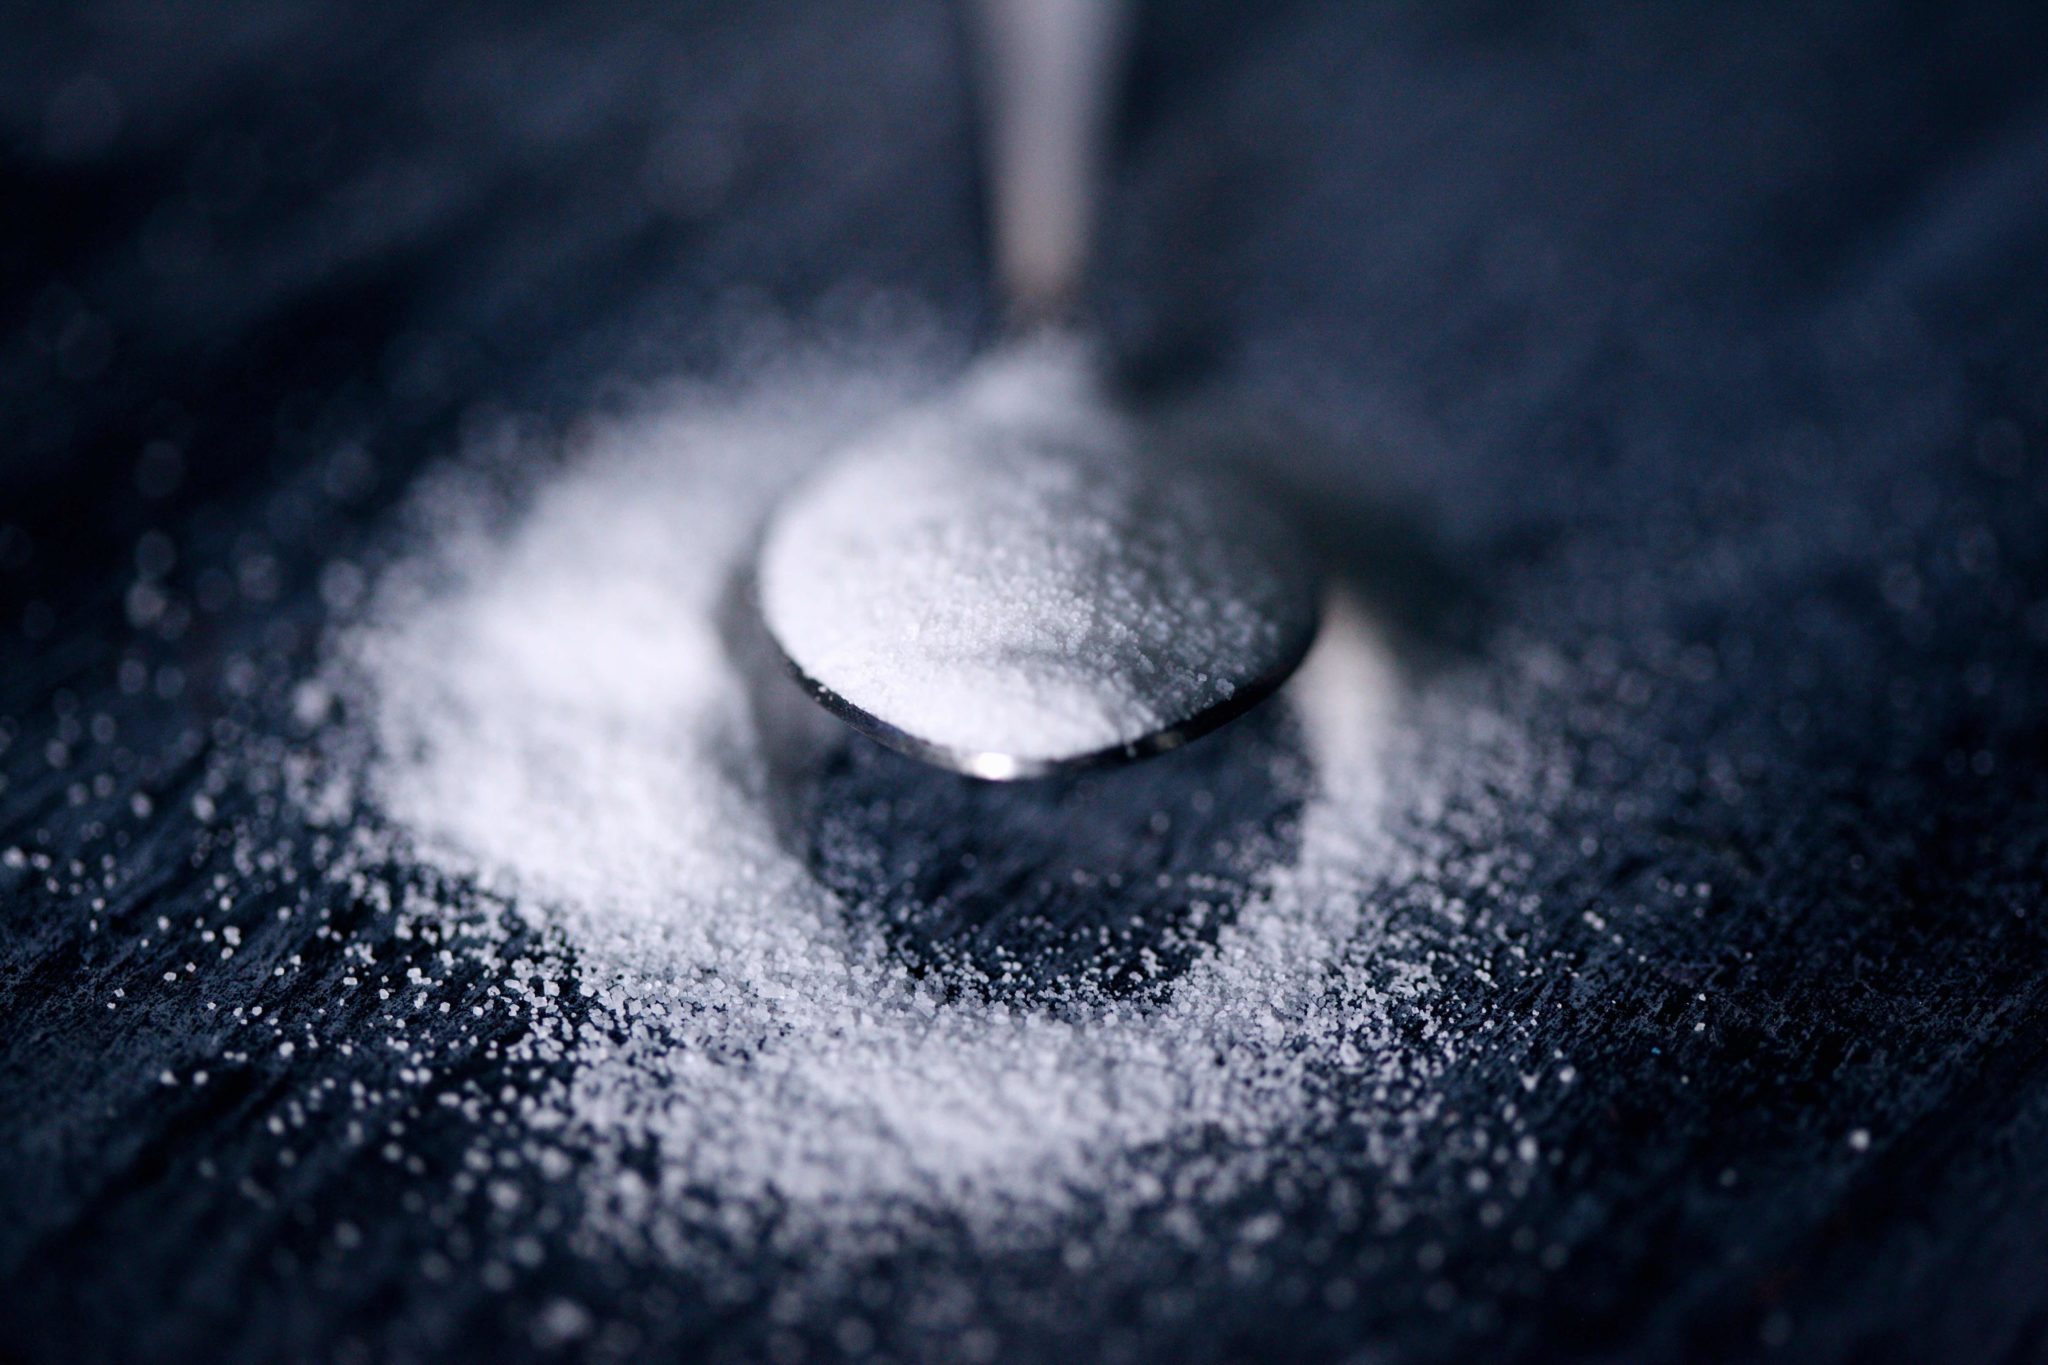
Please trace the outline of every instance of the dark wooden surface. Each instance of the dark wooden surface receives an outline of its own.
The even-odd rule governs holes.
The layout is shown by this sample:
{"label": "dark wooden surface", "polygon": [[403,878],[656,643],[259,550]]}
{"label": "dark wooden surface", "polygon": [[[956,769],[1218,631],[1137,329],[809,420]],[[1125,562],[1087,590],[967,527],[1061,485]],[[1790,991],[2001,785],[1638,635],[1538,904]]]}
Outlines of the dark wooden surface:
{"label": "dark wooden surface", "polygon": [[[1257,1278],[1233,1277],[1228,1246],[1141,1247],[1111,1270],[967,1254],[953,1267],[1009,1357],[2048,1359],[2048,105],[2048,31],[2028,6],[1470,5],[1154,5],[1144,13],[1105,245],[1103,312],[1136,380],[1168,393],[1230,382],[1290,405],[1324,436],[1279,460],[1342,566],[1407,624],[1412,649],[1522,707],[1559,778],[1527,825],[1472,838],[1447,809],[1441,866],[1398,895],[1405,947],[1444,965],[1426,1023],[1465,1040],[1400,1228],[1360,1227],[1298,1190]],[[768,1338],[768,1295],[712,1303],[683,1278],[573,1248],[570,1187],[536,1180],[516,1220],[446,1193],[468,1139],[459,1114],[420,1103],[402,1165],[294,1108],[325,1079],[376,1087],[399,1062],[370,1049],[280,1058],[279,1028],[372,1040],[378,1016],[336,988],[354,942],[399,972],[434,950],[335,889],[307,889],[315,851],[273,784],[221,760],[289,723],[288,686],[319,648],[322,563],[375,553],[415,473],[494,412],[564,429],[634,380],[728,364],[726,320],[767,306],[827,332],[874,286],[903,293],[963,338],[984,325],[971,149],[952,13],[936,4],[343,8],[133,1],[9,11],[0,24],[0,1344],[21,1359],[436,1359],[547,1354],[546,1305],[573,1297],[605,1328],[560,1345],[588,1355],[755,1356]],[[1068,901],[1004,917],[920,841],[972,801],[988,858],[1113,860],[1118,795],[978,797],[857,749],[814,781],[818,873],[859,900],[867,845],[939,879],[884,877],[868,905],[914,962],[1117,981],[1119,959],[1074,960]],[[1547,1158],[1503,1225],[1455,1155],[1509,1102]],[[888,1354],[940,1355],[946,1345],[890,1314],[892,1275],[948,1251],[910,1246],[854,1293]],[[1228,784],[1218,838],[1285,839],[1286,800]],[[509,1285],[480,1282],[474,1252],[527,1236],[547,1251]],[[226,892],[246,946],[228,962],[186,928]],[[1562,1056],[1577,1079],[1524,1096],[1521,1076]],[[847,1345],[825,1316],[793,1331],[821,1356]],[[1421,912],[1446,893],[1467,899],[1462,929]],[[677,153],[676,129],[709,130],[715,156]],[[1550,682],[1505,679],[1531,656],[1558,661]],[[180,977],[203,956],[209,1015]],[[1287,747],[1268,722],[1232,742]],[[203,1064],[205,1088],[158,1083]],[[253,829],[275,859],[238,859]]]}

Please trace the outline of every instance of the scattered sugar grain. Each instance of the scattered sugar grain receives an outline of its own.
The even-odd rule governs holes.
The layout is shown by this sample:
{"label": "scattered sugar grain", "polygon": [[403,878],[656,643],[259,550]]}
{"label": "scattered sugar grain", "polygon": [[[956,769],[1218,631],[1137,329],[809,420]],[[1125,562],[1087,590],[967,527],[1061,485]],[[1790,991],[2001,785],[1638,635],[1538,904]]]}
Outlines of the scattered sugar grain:
{"label": "scattered sugar grain", "polygon": [[[1073,999],[1043,1009],[940,996],[869,939],[776,836],[750,697],[724,632],[753,535],[778,495],[845,439],[931,386],[927,374],[883,367],[782,374],[752,390],[692,389],[600,432],[578,458],[543,481],[511,525],[497,527],[441,490],[423,496],[421,549],[375,585],[366,622],[338,639],[320,687],[349,702],[337,758],[361,785],[346,802],[323,787],[317,809],[358,829],[333,874],[375,899],[377,866],[395,856],[447,873],[437,893],[406,892],[406,915],[469,924],[466,951],[490,953],[488,924],[454,887],[469,885],[557,937],[563,956],[514,964],[533,1029],[525,1054],[550,1063],[549,1079],[504,1098],[556,1177],[578,1180],[592,1243],[699,1266],[706,1244],[794,1243],[814,1267],[859,1254],[874,1229],[936,1215],[988,1246],[1043,1240],[1080,1206],[1110,1211],[1227,1197],[1287,1152],[1290,1135],[1340,1123],[1370,1132],[1366,1151],[1396,1182],[1436,1108],[1430,1083],[1455,1057],[1452,1031],[1409,1032],[1399,1014],[1428,992],[1428,962],[1404,963],[1391,984],[1373,956],[1391,886],[1414,879],[1428,858],[1387,834],[1387,771],[1400,768],[1405,804],[1431,809],[1426,766],[1394,754],[1412,704],[1369,616],[1335,602],[1317,646],[1286,693],[1317,775],[1291,861],[1259,872],[1248,904],[1157,1002]],[[1514,758],[1497,717],[1456,720]],[[1384,1101],[1367,1111],[1329,1091],[1329,1075]],[[1200,1149],[1204,1164],[1175,1178],[1172,1154]],[[719,1200],[715,1237],[706,1238],[705,1190]],[[1527,785],[1513,770],[1493,774],[1494,790]]]}

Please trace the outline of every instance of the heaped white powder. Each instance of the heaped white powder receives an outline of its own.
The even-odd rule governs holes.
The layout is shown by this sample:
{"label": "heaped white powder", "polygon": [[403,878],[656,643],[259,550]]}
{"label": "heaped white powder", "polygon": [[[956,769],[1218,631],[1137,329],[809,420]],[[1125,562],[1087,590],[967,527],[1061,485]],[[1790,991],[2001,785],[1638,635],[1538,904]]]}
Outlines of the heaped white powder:
{"label": "heaped white powder", "polygon": [[1303,561],[1257,498],[1191,466],[1143,456],[1136,426],[1106,400],[1082,342],[1047,335],[986,357],[956,390],[867,436],[798,488],[772,521],[760,561],[760,600],[770,631],[804,673],[868,715],[943,751],[1039,763],[1125,747],[1189,720],[1293,663],[1314,627],[1315,594]]}
{"label": "heaped white powder", "polygon": [[[722,1245],[794,1241],[817,1267],[893,1220],[936,1217],[991,1245],[1045,1237],[1079,1201],[1114,1211],[1191,1197],[1164,1164],[1178,1147],[1200,1146],[1213,1196],[1260,1169],[1289,1133],[1319,1124],[1367,1125],[1379,1145],[1427,1119],[1426,1078],[1447,1064],[1448,1038],[1421,1045],[1395,1027],[1384,974],[1369,977],[1384,888],[1413,869],[1384,828],[1387,743],[1407,702],[1372,620],[1338,600],[1310,657],[1277,702],[1293,709],[1316,780],[1286,865],[1249,870],[1250,900],[1163,994],[1140,1002],[1080,994],[1045,1007],[938,994],[872,941],[776,835],[750,687],[727,638],[738,584],[761,519],[793,480],[926,383],[911,372],[789,372],[742,391],[690,390],[606,430],[541,485],[510,528],[469,530],[459,508],[431,500],[424,515],[430,543],[388,575],[368,622],[339,641],[332,675],[355,693],[375,732],[365,797],[406,856],[478,881],[560,939],[569,966],[520,965],[588,1012],[539,1015],[529,1050],[561,1077],[517,1100],[519,1120],[582,1186],[593,1239],[693,1263],[710,1219]],[[1405,1094],[1404,1109],[1369,1115],[1335,1109],[1318,1077],[1346,1076],[1353,1094]],[[1429,799],[1410,771],[1403,802]]]}

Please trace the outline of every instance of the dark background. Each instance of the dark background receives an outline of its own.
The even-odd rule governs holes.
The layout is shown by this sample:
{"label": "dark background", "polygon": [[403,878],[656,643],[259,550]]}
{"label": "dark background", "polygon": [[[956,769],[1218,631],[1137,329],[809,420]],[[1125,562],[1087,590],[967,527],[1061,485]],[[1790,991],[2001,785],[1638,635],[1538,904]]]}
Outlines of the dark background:
{"label": "dark background", "polygon": [[[1056,1264],[957,1268],[1034,1292],[976,1300],[1006,1355],[1153,1359],[1507,1356],[2048,1359],[2048,137],[2048,28],[2037,5],[1523,5],[1153,4],[1142,9],[1103,236],[1098,309],[1135,385],[1163,396],[1236,385],[1323,433],[1276,471],[1329,509],[1328,539],[1443,586],[1442,637],[1475,670],[1539,643],[1571,667],[1523,704],[1574,760],[1569,790],[1509,847],[1514,903],[1473,907],[1561,972],[1470,982],[1437,1023],[1514,1035],[1455,1080],[1454,1106],[1478,1115],[1516,1092],[1517,1067],[1568,1051],[1580,1081],[1529,1107],[1550,1162],[1513,1228],[1491,1228],[1449,1164],[1407,1228],[1375,1237],[1294,1206],[1268,1275],[1246,1284],[1198,1249],[1086,1285]],[[345,592],[319,571],[338,554],[374,561],[383,519],[419,469],[505,417],[559,431],[646,379],[733,365],[735,319],[826,333],[905,302],[964,340],[989,331],[958,16],[934,3],[497,7],[89,1],[0,16],[0,776],[0,1196],[0,1351],[27,1359],[423,1358],[760,1352],[765,1299],[710,1303],[674,1277],[563,1252],[565,1215],[524,1225],[550,1252],[508,1289],[419,1271],[422,1255],[511,1233],[430,1198],[437,1130],[424,1119],[410,1171],[309,1127],[290,1170],[258,1169],[262,1126],[306,1080],[162,983],[195,949],[149,927],[234,888],[250,948],[210,986],[221,1002],[317,1009],[341,959],[271,909],[304,902],[289,865],[239,866],[220,827],[290,824],[277,793],[209,776],[274,719]],[[890,1316],[888,1266],[858,1296],[886,1353],[944,1355],[948,1344]],[[406,960],[371,911],[336,898],[330,921]],[[544,1310],[567,1294],[603,1329],[557,1341]],[[776,1330],[824,1356],[850,1345],[826,1319]],[[163,1090],[158,1072],[217,1057],[205,1092]],[[325,1234],[345,1211],[362,1244],[339,1250]]]}

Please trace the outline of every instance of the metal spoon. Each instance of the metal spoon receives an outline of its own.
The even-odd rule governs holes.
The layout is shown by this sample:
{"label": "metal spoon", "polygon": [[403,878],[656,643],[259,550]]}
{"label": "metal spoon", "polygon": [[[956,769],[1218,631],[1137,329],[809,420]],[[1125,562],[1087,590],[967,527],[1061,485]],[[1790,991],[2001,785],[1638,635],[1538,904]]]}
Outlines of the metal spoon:
{"label": "metal spoon", "polygon": [[1095,346],[1069,326],[1083,276],[1093,187],[1124,16],[1116,0],[980,0],[997,282],[1018,326],[1013,338],[982,359],[952,394],[835,456],[778,507],[761,545],[756,574],[763,620],[793,673],[816,700],[867,735],[917,758],[990,780],[1025,778],[1163,753],[1241,714],[1276,689],[1303,658],[1317,630],[1319,579],[1297,541],[1255,494],[1178,451],[1169,460],[1148,445],[1144,429],[1109,398]]}

